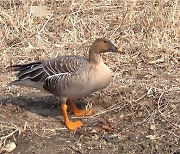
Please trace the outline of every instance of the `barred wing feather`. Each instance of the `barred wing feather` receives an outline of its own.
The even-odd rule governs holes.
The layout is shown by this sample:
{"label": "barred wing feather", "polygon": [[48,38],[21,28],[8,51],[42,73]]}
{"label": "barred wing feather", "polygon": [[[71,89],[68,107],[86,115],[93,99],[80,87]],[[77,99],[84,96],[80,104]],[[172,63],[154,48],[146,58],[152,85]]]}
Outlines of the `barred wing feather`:
{"label": "barred wing feather", "polygon": [[26,82],[31,82],[33,83],[31,87],[33,87],[37,88],[38,87],[34,86],[33,85],[41,83],[43,89],[50,92],[55,93],[57,86],[57,82],[65,82],[67,75],[69,79],[70,78],[69,75],[71,76],[83,67],[83,65],[87,65],[88,62],[86,58],[82,57],[74,56],[60,56],[62,57],[58,57],[49,61],[42,61],[26,64],[20,65],[16,65],[12,66],[13,71],[19,71],[17,75],[17,77],[18,79],[10,83],[10,84],[23,85],[27,86]]}

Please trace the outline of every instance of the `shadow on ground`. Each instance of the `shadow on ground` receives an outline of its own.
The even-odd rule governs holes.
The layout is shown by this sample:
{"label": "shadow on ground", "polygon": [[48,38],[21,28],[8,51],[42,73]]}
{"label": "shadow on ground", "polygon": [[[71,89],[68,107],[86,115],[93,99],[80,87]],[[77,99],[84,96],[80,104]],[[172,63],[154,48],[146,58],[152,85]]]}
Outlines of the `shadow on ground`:
{"label": "shadow on ground", "polygon": [[[29,96],[25,95],[23,96],[13,96],[6,98],[4,98],[0,99],[1,105],[12,105],[18,107],[19,107],[22,109],[24,109],[30,112],[35,113],[41,116],[46,117],[51,116],[49,117],[54,117],[54,118],[60,115],[61,115],[61,104],[58,99],[54,96],[50,95],[46,96]],[[75,105],[79,108],[85,108],[85,104],[86,105],[84,100],[76,100],[78,101],[74,101]]]}

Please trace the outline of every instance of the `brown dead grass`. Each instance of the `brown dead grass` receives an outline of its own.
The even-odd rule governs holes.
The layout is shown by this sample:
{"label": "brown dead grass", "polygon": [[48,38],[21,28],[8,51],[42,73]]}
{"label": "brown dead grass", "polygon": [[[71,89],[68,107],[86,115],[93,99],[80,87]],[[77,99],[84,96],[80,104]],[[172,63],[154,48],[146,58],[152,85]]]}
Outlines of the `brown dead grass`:
{"label": "brown dead grass", "polygon": [[[10,141],[15,141],[24,136],[29,136],[34,135],[44,138],[56,137],[63,132],[64,136],[72,137],[78,139],[75,143],[61,147],[61,152],[100,153],[105,153],[109,150],[114,153],[178,153],[180,145],[180,108],[179,104],[180,100],[179,95],[180,86],[179,82],[180,76],[179,70],[180,50],[180,4],[178,0],[166,0],[142,1],[134,0],[130,1],[120,0],[111,0],[103,2],[96,0],[92,1],[86,0],[77,1],[77,0],[70,1],[58,0],[54,1],[46,0],[3,0],[0,5],[0,54],[1,90],[0,97],[2,98],[0,102],[0,148]],[[5,85],[12,79],[11,74],[6,71],[6,67],[13,64],[30,62],[31,61],[53,58],[59,55],[87,55],[88,47],[95,39],[101,37],[105,37],[111,40],[121,48],[123,52],[119,55],[113,55],[107,54],[103,56],[107,64],[111,67],[114,72],[114,76],[113,81],[109,87],[102,91],[92,95],[86,99],[89,103],[98,102],[96,106],[97,113],[84,121],[88,124],[80,130],[74,133],[69,133],[63,126],[61,128],[58,121],[53,118],[38,116],[31,113],[31,107],[28,113],[31,118],[26,120],[26,107],[21,108],[18,103],[26,101],[22,95],[30,95],[30,99],[36,102],[40,101],[36,90],[30,90],[26,88],[21,88],[16,87],[10,88]],[[16,153],[24,151],[18,147]],[[68,137],[67,144],[72,142]],[[57,152],[57,147],[54,147],[54,153]],[[12,97],[19,95],[17,100]],[[34,142],[39,142],[35,136]],[[12,117],[14,113],[18,118]],[[15,99],[17,103],[13,104]],[[37,152],[42,153],[43,150]],[[109,124],[109,119],[112,124]]]}

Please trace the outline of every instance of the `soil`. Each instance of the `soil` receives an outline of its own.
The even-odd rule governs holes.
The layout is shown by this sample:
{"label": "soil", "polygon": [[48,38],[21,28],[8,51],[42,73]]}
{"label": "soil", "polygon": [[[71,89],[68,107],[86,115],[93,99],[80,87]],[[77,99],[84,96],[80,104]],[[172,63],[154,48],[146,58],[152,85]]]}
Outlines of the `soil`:
{"label": "soil", "polygon": [[[6,85],[15,78],[14,74],[6,67],[12,64],[23,63],[42,59],[53,58],[59,55],[73,54],[76,53],[80,55],[86,54],[89,46],[92,42],[93,30],[91,32],[79,31],[77,38],[85,35],[84,38],[76,42],[75,33],[67,33],[74,28],[65,16],[63,19],[59,18],[63,11],[70,15],[69,17],[77,17],[73,13],[77,11],[80,19],[85,18],[84,14],[90,14],[86,8],[83,12],[78,12],[81,4],[75,3],[71,5],[65,3],[45,1],[44,5],[46,5],[54,11],[54,15],[47,24],[45,30],[42,30],[41,43],[37,43],[39,39],[35,37],[37,34],[32,31],[28,31],[24,28],[19,28],[23,33],[18,33],[14,30],[11,37],[5,39],[0,32],[0,37],[3,39],[1,48],[0,79],[0,153],[4,154],[8,153],[4,148],[10,142],[15,142],[16,148],[10,153],[17,154],[57,154],[61,153],[66,154],[72,153],[93,154],[99,153],[106,154],[135,154],[133,153],[154,154],[158,153],[165,154],[180,154],[180,81],[179,44],[175,41],[176,47],[171,44],[168,48],[158,48],[155,46],[148,48],[150,41],[145,37],[139,40],[142,31],[138,30],[139,26],[131,28],[134,25],[128,25],[128,21],[124,21],[121,26],[121,30],[117,29],[115,34],[113,29],[108,29],[104,32],[100,22],[95,24],[89,22],[89,18],[81,23],[92,27],[98,25],[100,30],[97,36],[102,33],[108,36],[112,35],[125,36],[125,30],[130,36],[130,31],[132,30],[137,37],[128,38],[130,43],[126,43],[122,53],[118,54],[105,54],[103,57],[106,63],[111,69],[113,73],[113,80],[108,87],[100,91],[96,92],[85,98],[75,101],[78,108],[84,109],[92,106],[94,114],[89,117],[75,117],[69,109],[68,113],[71,121],[81,120],[84,125],[75,131],[70,131],[65,127],[58,99],[54,96],[42,92],[32,88],[11,86]],[[116,15],[117,19],[108,18],[104,23],[114,20],[110,26],[116,28],[120,22],[118,18],[125,12],[121,6],[118,13],[114,10],[112,15]],[[34,17],[33,29],[36,29],[35,24],[40,25],[49,20],[45,18]],[[151,4],[146,3],[137,3],[137,11],[147,10]],[[94,18],[99,17],[105,18],[99,10],[99,6],[100,2],[97,1]],[[8,1],[1,4],[4,11],[9,10],[11,6]],[[22,0],[15,4],[17,10],[26,6]],[[11,29],[14,24],[9,20],[6,28]],[[111,7],[107,7],[105,12],[112,12]],[[83,4],[93,6],[92,1]],[[172,6],[168,3],[162,10]],[[2,31],[6,31],[5,26],[1,24]],[[13,17],[13,19],[18,19],[22,17],[19,14],[18,18]],[[116,8],[115,0],[112,8]],[[27,45],[29,41],[33,47]],[[56,32],[52,36],[50,32]],[[115,40],[118,45],[118,37]],[[65,35],[60,37],[59,33]],[[127,25],[132,29],[128,30]],[[18,35],[19,40],[15,39]],[[123,0],[123,6],[126,6]],[[48,29],[49,34],[45,31]],[[69,31],[63,30],[68,28]],[[7,42],[11,39],[11,43]],[[152,14],[153,18],[156,15]]]}

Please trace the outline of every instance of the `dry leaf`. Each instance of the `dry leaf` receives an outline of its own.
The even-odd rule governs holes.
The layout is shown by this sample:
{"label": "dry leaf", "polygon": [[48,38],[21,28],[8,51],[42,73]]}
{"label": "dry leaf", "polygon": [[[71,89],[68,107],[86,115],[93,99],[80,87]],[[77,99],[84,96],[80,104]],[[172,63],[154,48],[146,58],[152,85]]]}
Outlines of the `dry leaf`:
{"label": "dry leaf", "polygon": [[165,61],[163,58],[158,58],[160,59],[154,60],[149,62],[149,64],[153,64],[162,63]]}
{"label": "dry leaf", "polygon": [[155,140],[156,139],[156,135],[150,135],[146,136],[146,137],[152,140]]}
{"label": "dry leaf", "polygon": [[155,130],[156,128],[157,127],[153,124],[151,124],[150,127],[151,130]]}
{"label": "dry leaf", "polygon": [[16,144],[13,142],[11,142],[7,144],[4,148],[5,151],[10,152],[12,151],[16,148]]}
{"label": "dry leaf", "polygon": [[118,52],[122,52],[125,45],[125,43],[124,43],[118,48]]}
{"label": "dry leaf", "polygon": [[38,17],[42,17],[51,15],[51,11],[48,10],[48,7],[44,6],[31,6],[31,11],[34,16]]}

